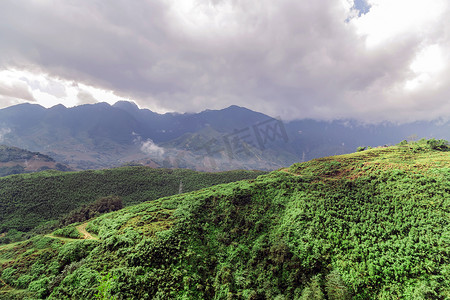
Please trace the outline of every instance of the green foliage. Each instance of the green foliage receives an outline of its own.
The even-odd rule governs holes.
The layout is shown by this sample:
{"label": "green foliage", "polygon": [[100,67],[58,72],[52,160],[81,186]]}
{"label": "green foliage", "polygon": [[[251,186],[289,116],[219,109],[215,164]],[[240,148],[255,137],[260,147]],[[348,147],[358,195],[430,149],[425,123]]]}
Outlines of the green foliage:
{"label": "green foliage", "polygon": [[33,293],[36,298],[41,299],[46,297],[48,293],[48,286],[50,282],[50,278],[48,277],[43,277],[39,279],[31,282],[28,286],[28,290],[32,293]]}
{"label": "green foliage", "polygon": [[98,272],[94,269],[82,266],[71,273],[67,275],[62,281],[60,285],[55,288],[52,292],[49,297],[51,299],[94,299],[97,292],[97,287],[100,281],[100,276]]}
{"label": "green foliage", "polygon": [[[98,233],[99,240],[84,240],[53,244],[47,239],[2,246],[0,256],[4,261],[1,279],[15,289],[22,288],[34,298],[119,299],[447,299],[450,291],[450,152],[433,150],[419,141],[422,149],[417,151],[409,144],[314,160],[250,180],[218,185],[210,188],[153,200],[102,215],[89,221],[87,230]],[[42,269],[47,264],[50,270]]]}
{"label": "green foliage", "polygon": [[[79,268],[84,264],[84,259],[79,260],[81,261],[75,261],[67,265],[65,265],[61,272],[60,272],[55,276],[54,276],[48,281],[47,288],[47,293],[49,294],[50,293],[57,287],[61,284],[62,280]],[[29,285],[32,286],[33,282]]]}
{"label": "green foliage", "polygon": [[25,169],[24,167],[19,165],[14,165],[16,166],[4,166],[0,167],[0,177],[5,176],[17,174],[25,173]]}
{"label": "green foliage", "polygon": [[68,226],[56,230],[52,233],[56,236],[65,237],[70,238],[77,239],[82,237],[78,230],[77,230],[75,226]]}
{"label": "green foliage", "polygon": [[12,267],[11,267],[4,269],[1,274],[2,280],[8,284],[13,284],[15,277],[14,278],[14,273],[16,273],[16,269]]}
{"label": "green foliage", "polygon": [[[73,223],[83,222],[101,214],[108,212],[115,211],[123,208],[122,199],[117,196],[109,196],[107,197],[102,197],[94,202],[72,211],[67,215],[60,218],[60,223],[62,226],[67,225]],[[72,237],[71,235],[67,237]]]}
{"label": "green foliage", "polygon": [[322,281],[320,274],[313,277],[308,285],[304,288],[300,297],[300,300],[324,300],[325,296],[323,292]]}
{"label": "green foliage", "polygon": [[437,140],[433,138],[427,141],[427,145],[432,149],[435,150],[444,151],[448,151],[450,150],[449,143],[447,140],[442,140],[444,139]]}
{"label": "green foliage", "polygon": [[418,152],[426,150],[448,151],[450,151],[449,141],[442,139],[438,139],[432,138],[430,139],[422,139],[416,142],[411,142],[407,143],[409,142],[405,140],[396,145],[399,146],[408,147],[412,149],[414,152]]}
{"label": "green foliage", "polygon": [[95,294],[96,299],[100,299],[103,300],[108,299],[114,300],[112,299],[117,299],[117,297],[111,295],[112,282],[117,279],[117,277],[113,277],[110,272],[109,273],[101,278],[100,283],[98,287],[98,292],[99,293]]}
{"label": "green foliage", "polygon": [[[78,172],[69,172],[63,173],[51,170],[39,173],[17,175],[0,178],[0,233],[16,230],[13,235],[7,234],[5,242],[16,241],[14,234],[18,231],[22,232],[37,231],[50,222],[60,220],[65,226],[70,222],[79,222],[92,217],[97,213],[114,210],[120,207],[118,198],[122,199],[122,204],[126,206],[171,195],[178,194],[180,180],[183,180],[183,191],[188,192],[222,183],[257,177],[266,172],[250,171],[234,171],[215,173],[206,173],[189,170],[177,170],[155,169],[144,167],[125,167],[116,169]],[[48,232],[55,230],[51,225]],[[63,220],[64,216],[69,220]]]}
{"label": "green foliage", "polygon": [[358,147],[357,147],[356,151],[359,152],[366,150],[366,147],[364,146],[360,146]]}
{"label": "green foliage", "polygon": [[10,229],[5,235],[0,237],[0,243],[6,243],[4,244],[20,241],[26,238],[30,237],[30,235],[24,232],[19,231],[15,229]]}
{"label": "green foliage", "polygon": [[349,299],[351,298],[347,288],[344,282],[341,277],[340,273],[336,270],[332,270],[326,277],[325,289],[329,300],[340,300]]}
{"label": "green foliage", "polygon": [[96,246],[97,246],[97,242],[93,240],[85,240],[81,241],[77,241],[66,244],[60,248],[57,258],[61,266],[65,266],[71,263],[77,262],[84,258],[88,256],[91,250]]}

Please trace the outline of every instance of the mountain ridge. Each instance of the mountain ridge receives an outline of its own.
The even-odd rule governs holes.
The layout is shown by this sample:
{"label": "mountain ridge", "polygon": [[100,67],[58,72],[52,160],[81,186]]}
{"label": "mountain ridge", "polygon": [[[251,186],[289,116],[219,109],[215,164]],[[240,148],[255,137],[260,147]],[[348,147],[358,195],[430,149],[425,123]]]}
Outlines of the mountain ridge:
{"label": "mountain ridge", "polygon": [[424,137],[450,139],[450,123],[420,122],[401,124],[384,123],[377,125],[369,125],[350,120],[345,120],[326,122],[308,119],[287,122],[235,105],[219,110],[207,110],[197,113],[175,114],[171,113],[159,114],[146,109],[141,109],[133,102],[120,101],[113,105],[105,103],[90,104],[69,108],[62,106],[46,109],[39,105],[23,104],[0,110],[0,130],[4,129],[1,139],[6,144],[50,155],[58,161],[79,170],[114,167],[129,163],[145,163],[150,160],[150,165],[158,167],[175,167],[180,166],[196,170],[217,171],[235,168],[272,170],[290,165],[296,162],[309,160],[319,157],[353,152],[359,146],[377,146],[394,144],[403,139],[413,140]]}

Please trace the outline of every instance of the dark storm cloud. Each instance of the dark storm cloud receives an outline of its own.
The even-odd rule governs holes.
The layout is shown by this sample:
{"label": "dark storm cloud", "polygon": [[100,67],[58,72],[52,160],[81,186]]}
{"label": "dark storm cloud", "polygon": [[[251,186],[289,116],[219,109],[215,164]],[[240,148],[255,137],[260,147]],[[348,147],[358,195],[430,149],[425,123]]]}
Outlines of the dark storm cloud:
{"label": "dark storm cloud", "polygon": [[[208,108],[221,108],[234,103],[274,115],[281,115],[284,119],[308,117],[326,119],[353,117],[365,120],[425,118],[418,108],[425,103],[419,93],[412,96],[403,93],[401,87],[405,79],[412,76],[409,67],[416,54],[413,50],[422,46],[423,36],[412,34],[391,42],[388,47],[367,50],[364,37],[357,34],[353,22],[346,22],[351,17],[340,1],[296,1],[292,0],[270,1],[84,1],[29,1],[13,0],[0,2],[0,68],[12,67],[41,70],[54,76],[116,91],[118,95],[134,99],[141,107],[154,106],[179,111],[197,111]],[[449,92],[445,85],[432,91],[438,99],[444,99]],[[438,117],[441,110],[432,110],[427,116]],[[394,111],[403,107],[401,114]],[[86,97],[78,95],[81,101]]]}

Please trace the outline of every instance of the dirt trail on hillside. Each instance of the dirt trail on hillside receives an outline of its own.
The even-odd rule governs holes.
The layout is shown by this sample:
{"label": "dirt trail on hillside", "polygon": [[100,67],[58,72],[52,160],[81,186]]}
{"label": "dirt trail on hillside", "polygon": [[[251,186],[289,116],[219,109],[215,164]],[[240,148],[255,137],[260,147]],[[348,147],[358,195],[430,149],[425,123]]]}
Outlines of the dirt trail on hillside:
{"label": "dirt trail on hillside", "polygon": [[80,232],[83,237],[83,239],[92,239],[97,240],[99,239],[93,236],[88,232],[86,231],[86,227],[88,223],[87,222],[77,226],[76,229]]}

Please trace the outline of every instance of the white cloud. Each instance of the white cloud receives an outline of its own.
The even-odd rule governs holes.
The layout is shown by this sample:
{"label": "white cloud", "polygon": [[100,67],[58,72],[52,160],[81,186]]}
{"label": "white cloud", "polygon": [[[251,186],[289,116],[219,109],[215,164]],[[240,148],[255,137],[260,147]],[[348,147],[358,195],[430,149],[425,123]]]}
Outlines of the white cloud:
{"label": "white cloud", "polygon": [[148,139],[145,141],[143,141],[141,136],[138,134],[134,132],[132,132],[132,136],[134,136],[134,143],[140,146],[140,150],[144,153],[153,157],[160,158],[164,155],[165,151],[165,149],[164,148],[159,146],[152,141],[154,140]]}
{"label": "white cloud", "polygon": [[370,48],[379,46],[380,47],[386,46],[389,42],[407,39],[413,36],[426,36],[430,31],[434,31],[440,19],[445,16],[447,0],[435,0],[431,1],[427,0],[369,0],[368,2],[371,6],[370,12],[358,18],[353,19],[353,24],[356,25],[358,33],[366,37],[367,46]]}
{"label": "white cloud", "polygon": [[170,3],[170,12],[175,20],[179,22],[186,33],[198,35],[204,37],[205,34],[227,34],[240,28],[235,26],[236,14],[237,12],[232,2],[228,1],[210,1],[188,0],[181,1],[173,0],[168,2]]}
{"label": "white cloud", "polygon": [[151,139],[149,139],[141,143],[141,151],[153,157],[161,157],[164,153],[165,152],[164,148],[160,147],[154,143]]}
{"label": "white cloud", "polygon": [[33,101],[45,107],[51,107],[60,103],[68,107],[82,104],[104,102],[111,104],[121,100],[130,100],[127,98],[116,95],[113,91],[103,89],[80,83],[75,83],[72,81],[53,77],[48,74],[23,70],[11,69],[0,71],[0,108],[15,104]]}
{"label": "white cloud", "polygon": [[445,60],[444,62],[442,51],[439,45],[435,44],[429,46],[421,51],[417,54],[416,58],[410,66],[410,67],[414,72],[419,74],[422,73],[435,73],[440,71],[445,68]]}
{"label": "white cloud", "polygon": [[[350,118],[374,121],[388,120],[400,121],[436,118],[450,114],[450,109],[441,103],[450,96],[449,58],[450,36],[449,2],[445,0],[359,0],[359,9],[371,7],[360,15],[353,0],[323,0],[311,1],[281,0],[277,1],[261,0],[238,1],[230,0],[190,0],[182,1],[112,2],[107,5],[98,0],[80,1],[74,6],[70,2],[17,0],[0,2],[0,11],[4,12],[0,22],[0,70],[13,70],[39,104],[50,106],[59,102],[67,106],[98,101],[112,103],[124,99],[132,99],[141,107],[157,111],[199,111],[207,108],[216,109],[235,104],[287,119],[310,117],[323,119]],[[0,96],[0,107],[26,100],[6,100]],[[36,78],[23,75],[26,70]]]}
{"label": "white cloud", "polygon": [[406,81],[405,86],[406,90],[414,90],[419,89],[425,85],[430,84],[437,87],[442,83],[441,79],[443,76],[442,71],[448,67],[443,54],[440,46],[436,44],[425,47],[416,56],[410,67],[414,74],[414,78]]}
{"label": "white cloud", "polygon": [[19,77],[15,76],[16,74],[10,71],[4,71],[0,73],[0,101],[5,103],[23,101],[35,101],[35,98],[33,97],[31,89],[25,81]]}

